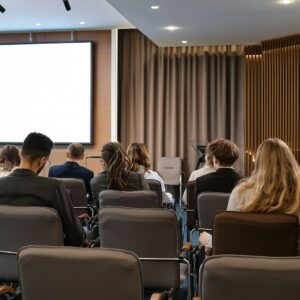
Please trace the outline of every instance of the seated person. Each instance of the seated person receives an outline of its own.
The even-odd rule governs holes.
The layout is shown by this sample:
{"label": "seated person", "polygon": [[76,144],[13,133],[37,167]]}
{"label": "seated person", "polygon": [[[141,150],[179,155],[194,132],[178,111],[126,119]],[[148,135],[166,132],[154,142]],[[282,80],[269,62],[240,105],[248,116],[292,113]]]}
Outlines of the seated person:
{"label": "seated person", "polygon": [[102,147],[101,154],[102,165],[104,170],[101,172],[91,180],[91,188],[93,195],[94,202],[99,208],[99,193],[104,190],[110,189],[115,190],[133,191],[140,190],[148,190],[149,187],[144,178],[141,174],[130,171],[132,166],[131,162],[129,158],[124,151],[119,143],[111,142],[106,144]]}
{"label": "seated person", "polygon": [[84,158],[84,145],[77,143],[71,143],[67,148],[67,154],[66,152],[67,160],[63,165],[57,165],[50,167],[48,177],[67,178],[74,178],[81,179],[85,182],[86,190],[89,196],[90,201],[92,202],[92,194],[90,186],[90,180],[94,177],[94,173],[90,170],[82,166],[78,163]]}
{"label": "seated person", "polygon": [[20,162],[20,158],[19,149],[16,147],[12,145],[6,145],[1,148],[0,153],[0,177],[6,176],[8,175],[15,169],[19,166]]}
{"label": "seated person", "polygon": [[68,193],[62,181],[51,178],[37,176],[48,162],[51,150],[53,146],[53,142],[46,136],[40,133],[33,132],[26,137],[23,143],[21,151],[21,162],[19,168],[16,169],[8,176],[0,178],[0,204],[19,206],[34,206],[49,207],[55,209],[60,217],[65,237],[65,244],[72,246],[81,246],[85,240],[85,234],[76,216]]}
{"label": "seated person", "polygon": [[233,169],[233,165],[239,156],[239,150],[237,146],[232,142],[228,140],[224,139],[218,139],[210,143],[210,152],[212,156],[213,166],[217,171],[197,178],[196,180],[195,193],[195,200],[198,194],[204,192],[217,192],[230,193],[242,177]]}
{"label": "seated person", "polygon": [[127,152],[127,154],[131,160],[132,164],[132,169],[130,169],[134,172],[137,172],[143,175],[145,179],[153,179],[159,181],[161,185],[163,196],[163,203],[174,203],[174,199],[171,193],[166,193],[165,185],[163,180],[158,173],[150,169],[150,159],[149,154],[148,147],[146,144],[140,143],[133,143],[128,147]]}
{"label": "seated person", "polygon": [[[256,157],[254,170],[250,178],[238,185],[232,192],[228,203],[227,210],[232,211],[252,212],[273,213],[279,213],[296,215],[300,220],[300,172],[298,164],[294,157],[292,152],[288,146],[281,140],[276,138],[269,138],[263,142],[258,148]],[[212,236],[206,232],[202,232],[199,239],[200,243],[208,247],[212,247]],[[299,249],[300,242],[297,247]]]}
{"label": "seated person", "polygon": [[[210,144],[207,144],[206,148],[205,149],[205,163],[203,167],[192,172],[189,178],[188,182],[194,181],[199,177],[209,174],[216,171],[216,170],[213,166],[213,161],[212,156],[210,150]],[[187,190],[185,190],[183,195],[182,200],[185,205],[187,205]]]}

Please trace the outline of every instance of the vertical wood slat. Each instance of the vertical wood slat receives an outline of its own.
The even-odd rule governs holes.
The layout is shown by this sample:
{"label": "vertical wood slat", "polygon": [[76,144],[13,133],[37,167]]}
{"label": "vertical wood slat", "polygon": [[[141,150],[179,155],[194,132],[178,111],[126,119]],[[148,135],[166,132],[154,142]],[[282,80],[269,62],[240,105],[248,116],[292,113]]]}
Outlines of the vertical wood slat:
{"label": "vertical wood slat", "polygon": [[300,76],[300,34],[287,37],[262,42],[260,46],[249,46],[245,47],[245,116],[244,128],[245,136],[245,175],[249,176],[253,169],[253,165],[252,161],[253,156],[249,155],[254,153],[261,142],[265,139],[271,137],[277,137],[285,141],[291,148],[297,160],[300,161],[300,144],[299,140],[300,116],[299,94]]}

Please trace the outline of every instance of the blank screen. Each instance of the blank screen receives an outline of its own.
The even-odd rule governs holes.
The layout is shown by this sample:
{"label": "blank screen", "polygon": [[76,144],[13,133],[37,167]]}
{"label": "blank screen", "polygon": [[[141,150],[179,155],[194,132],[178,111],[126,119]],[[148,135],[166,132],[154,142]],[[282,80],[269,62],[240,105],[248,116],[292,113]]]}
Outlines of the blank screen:
{"label": "blank screen", "polygon": [[0,53],[1,63],[0,70],[1,116],[0,143],[21,143],[28,133],[36,131],[47,135],[56,143],[65,144],[73,142],[79,142],[88,144],[92,143],[92,132],[91,128],[92,118],[92,42],[67,43],[26,44],[0,45]]}

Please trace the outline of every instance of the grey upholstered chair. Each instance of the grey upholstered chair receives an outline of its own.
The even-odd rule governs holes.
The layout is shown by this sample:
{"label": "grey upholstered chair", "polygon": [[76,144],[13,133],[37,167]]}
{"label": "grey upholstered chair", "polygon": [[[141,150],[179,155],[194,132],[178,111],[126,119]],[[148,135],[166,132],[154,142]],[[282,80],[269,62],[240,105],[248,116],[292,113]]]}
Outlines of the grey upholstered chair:
{"label": "grey upholstered chair", "polygon": [[99,210],[99,234],[101,238],[101,246],[104,247],[124,249],[135,252],[142,261],[142,266],[144,285],[145,289],[163,289],[168,290],[175,286],[180,287],[180,262],[184,261],[180,259],[179,244],[179,227],[176,215],[173,210],[163,209],[149,209],[127,208],[105,207]]}
{"label": "grey upholstered chair", "polygon": [[180,204],[181,206],[182,192],[182,159],[179,157],[160,157],[158,161],[157,170],[160,175],[164,181],[167,190],[173,194],[177,194],[171,191],[175,189],[179,188],[179,193],[178,197],[173,197],[179,199]]}
{"label": "grey upholstered chair", "polygon": [[64,236],[60,219],[56,211],[52,209],[43,207],[19,207],[3,205],[0,205],[0,282],[9,282],[18,281],[18,272],[16,258],[17,251],[22,247],[28,245],[44,245],[57,246],[64,245]]}
{"label": "grey upholstered chair", "polygon": [[213,255],[224,254],[258,255],[261,256],[297,256],[298,236],[299,226],[298,217],[293,215],[264,213],[234,212],[229,211],[222,211],[216,213],[214,217],[213,230]]}
{"label": "grey upholstered chair", "polygon": [[126,207],[145,208],[159,208],[160,204],[159,199],[156,192],[152,191],[128,191],[110,190],[106,190],[99,193],[99,208],[110,206]]}
{"label": "grey upholstered chair", "polygon": [[284,299],[293,300],[298,300],[300,293],[300,257],[283,257],[279,258],[269,257],[220,255],[210,257],[205,260],[200,271],[199,291],[202,300],[215,300],[220,299],[241,300],[280,300]]}
{"label": "grey upholstered chair", "polygon": [[141,269],[139,261],[137,257],[134,253],[121,250],[111,249],[90,249],[66,247],[25,247],[18,253],[18,262],[19,266],[23,300],[66,300],[70,299],[75,300],[91,299],[108,300],[143,300],[143,287]]}
{"label": "grey upholstered chair", "polygon": [[82,179],[70,178],[55,178],[62,181],[63,181],[70,194],[71,199],[76,213],[78,216],[85,213],[91,216],[95,215],[94,214],[94,211],[92,207],[88,204],[87,195],[85,184],[83,180]]}
{"label": "grey upholstered chair", "polygon": [[152,179],[146,179],[147,184],[148,184],[151,191],[155,191],[157,194],[159,201],[160,207],[162,206],[163,200],[163,196],[161,184],[158,180]]}

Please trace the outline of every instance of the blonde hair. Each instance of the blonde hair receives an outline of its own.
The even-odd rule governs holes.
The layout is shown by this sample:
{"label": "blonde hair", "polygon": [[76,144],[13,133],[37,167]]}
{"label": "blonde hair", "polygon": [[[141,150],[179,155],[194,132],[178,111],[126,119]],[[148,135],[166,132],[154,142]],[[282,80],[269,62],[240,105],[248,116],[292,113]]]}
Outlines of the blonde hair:
{"label": "blonde hair", "polygon": [[148,147],[146,144],[140,143],[131,143],[127,149],[127,154],[130,158],[132,162],[132,167],[131,171],[135,172],[139,172],[140,168],[140,165],[144,166],[144,172],[147,172],[150,168],[150,161]]}
{"label": "blonde hair", "polygon": [[298,164],[294,157],[292,152],[286,143],[279,139],[275,138],[270,138],[262,142],[258,149],[255,164],[255,168],[250,178],[246,181],[240,184],[237,190],[240,199],[242,195],[248,188],[253,188],[254,192],[251,198],[240,206],[240,210],[246,212],[274,212],[294,214],[298,214],[300,207],[300,172]]}

